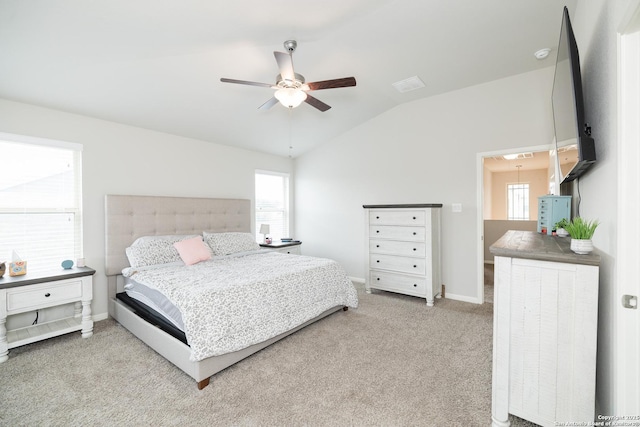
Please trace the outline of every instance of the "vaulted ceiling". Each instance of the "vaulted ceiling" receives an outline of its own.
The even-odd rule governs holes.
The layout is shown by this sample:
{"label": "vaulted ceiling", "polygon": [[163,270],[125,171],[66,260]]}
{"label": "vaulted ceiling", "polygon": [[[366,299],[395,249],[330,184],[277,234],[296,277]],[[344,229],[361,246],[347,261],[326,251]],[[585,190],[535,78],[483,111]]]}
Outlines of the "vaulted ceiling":
{"label": "vaulted ceiling", "polygon": [[[556,0],[342,0],[314,1],[254,0],[230,2],[203,0],[114,0],[94,1],[72,0],[0,0],[0,98],[8,99],[188,137],[281,155],[295,157],[399,104],[554,65],[563,5]],[[323,113],[306,104],[291,110],[279,105],[265,111],[257,108],[274,95],[271,88],[220,83],[221,77],[275,84],[278,68],[272,51],[284,51],[283,41],[292,39],[299,43],[293,57],[294,69],[310,82],[352,76],[358,81],[355,87],[317,91],[310,93],[333,108]],[[391,84],[416,75],[425,83],[425,88],[399,94]],[[554,49],[546,60],[536,60],[533,52],[546,47]],[[566,0],[571,15],[577,0]]]}

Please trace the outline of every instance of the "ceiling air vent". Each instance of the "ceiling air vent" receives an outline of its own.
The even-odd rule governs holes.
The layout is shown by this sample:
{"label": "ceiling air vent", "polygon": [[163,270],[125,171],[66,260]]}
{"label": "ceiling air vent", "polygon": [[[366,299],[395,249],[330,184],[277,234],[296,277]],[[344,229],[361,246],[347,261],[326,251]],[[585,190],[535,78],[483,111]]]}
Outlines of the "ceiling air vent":
{"label": "ceiling air vent", "polygon": [[394,83],[392,85],[398,92],[403,93],[411,91],[425,87],[424,83],[418,76],[414,76]]}

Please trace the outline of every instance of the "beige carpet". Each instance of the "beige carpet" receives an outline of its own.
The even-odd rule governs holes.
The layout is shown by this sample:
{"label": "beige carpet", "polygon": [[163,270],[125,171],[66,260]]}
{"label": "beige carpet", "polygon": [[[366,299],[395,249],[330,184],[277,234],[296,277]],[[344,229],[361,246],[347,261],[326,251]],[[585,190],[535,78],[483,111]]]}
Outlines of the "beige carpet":
{"label": "beige carpet", "polygon": [[[360,308],[331,315],[216,375],[207,388],[199,392],[194,381],[154,352],[112,320],[96,322],[94,336],[85,340],[75,333],[11,350],[9,361],[0,365],[0,426],[138,426],[142,425],[301,426],[490,426],[491,399],[492,304],[477,305],[444,299],[437,300],[434,308],[428,308],[422,299],[380,292],[367,296],[359,286]],[[531,425],[514,418],[513,425]]]}

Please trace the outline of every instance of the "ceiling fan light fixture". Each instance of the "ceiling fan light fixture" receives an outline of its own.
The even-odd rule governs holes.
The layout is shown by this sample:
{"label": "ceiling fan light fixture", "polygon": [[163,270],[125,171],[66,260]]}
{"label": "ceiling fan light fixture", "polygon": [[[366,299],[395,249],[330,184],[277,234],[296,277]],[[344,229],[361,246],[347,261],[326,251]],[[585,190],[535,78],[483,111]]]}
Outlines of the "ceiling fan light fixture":
{"label": "ceiling fan light fixture", "polygon": [[303,91],[298,89],[292,88],[282,88],[277,90],[274,95],[282,105],[288,108],[293,108],[297,107],[307,98],[307,94]]}

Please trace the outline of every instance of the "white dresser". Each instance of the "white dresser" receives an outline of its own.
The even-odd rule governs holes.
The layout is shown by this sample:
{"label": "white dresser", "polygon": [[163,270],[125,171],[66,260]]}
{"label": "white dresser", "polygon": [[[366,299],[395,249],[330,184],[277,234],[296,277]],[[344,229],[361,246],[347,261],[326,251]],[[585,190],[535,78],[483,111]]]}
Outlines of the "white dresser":
{"label": "white dresser", "polygon": [[366,269],[365,288],[368,293],[375,289],[393,292],[425,298],[428,306],[433,306],[435,297],[441,293],[441,251],[440,222],[442,204],[403,204],[401,205],[363,205],[365,212],[365,257]]}
{"label": "white dresser", "polygon": [[593,425],[595,413],[595,392],[598,304],[598,274],[600,257],[596,255],[575,255],[569,248],[571,239],[550,236],[528,231],[509,231],[489,248],[495,256],[492,409],[492,427],[509,426],[508,413],[544,426],[573,425]]}

